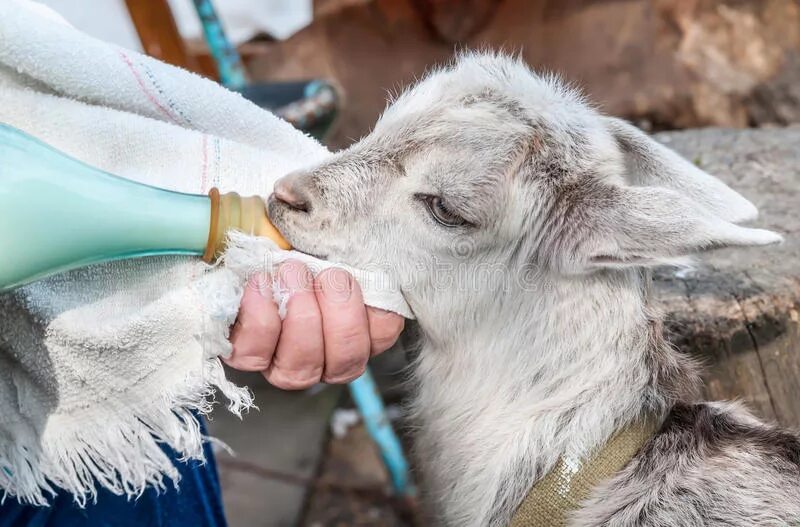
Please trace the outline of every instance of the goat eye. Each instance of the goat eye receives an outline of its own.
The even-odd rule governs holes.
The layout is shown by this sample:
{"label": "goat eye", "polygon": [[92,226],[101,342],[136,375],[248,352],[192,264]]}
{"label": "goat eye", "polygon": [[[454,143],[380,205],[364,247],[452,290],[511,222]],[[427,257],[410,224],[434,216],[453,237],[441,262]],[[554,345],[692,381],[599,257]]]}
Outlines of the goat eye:
{"label": "goat eye", "polygon": [[440,224],[447,227],[455,227],[467,224],[467,221],[449,209],[442,198],[438,196],[428,195],[421,196],[421,198],[424,202],[433,218]]}

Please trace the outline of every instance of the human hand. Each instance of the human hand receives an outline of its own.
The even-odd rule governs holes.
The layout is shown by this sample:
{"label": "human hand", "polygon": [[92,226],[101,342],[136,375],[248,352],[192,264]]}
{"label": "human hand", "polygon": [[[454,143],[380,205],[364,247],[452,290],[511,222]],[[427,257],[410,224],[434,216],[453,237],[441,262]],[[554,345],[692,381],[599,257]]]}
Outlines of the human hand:
{"label": "human hand", "polygon": [[[334,268],[326,269],[314,278],[306,266],[298,261],[287,261],[279,267],[275,277],[262,273],[254,275],[248,283],[241,302],[239,314],[231,332],[232,355],[224,361],[232,367],[244,371],[260,371],[269,382],[279,388],[291,390],[305,389],[321,381],[328,383],[346,383],[363,374],[369,356],[384,352],[394,344],[403,328],[405,320],[399,315],[364,305],[360,286],[350,274],[343,270]],[[276,278],[282,288],[291,292],[285,319],[281,320],[278,314],[278,307],[272,297],[272,282]]]}

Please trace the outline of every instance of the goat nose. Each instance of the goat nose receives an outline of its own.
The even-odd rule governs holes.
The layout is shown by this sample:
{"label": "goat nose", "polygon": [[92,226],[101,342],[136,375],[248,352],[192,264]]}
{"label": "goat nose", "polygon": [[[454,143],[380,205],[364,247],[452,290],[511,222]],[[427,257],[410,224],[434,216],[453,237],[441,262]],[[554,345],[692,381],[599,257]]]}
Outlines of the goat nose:
{"label": "goat nose", "polygon": [[293,173],[279,179],[275,184],[274,189],[274,194],[276,198],[293,208],[301,211],[308,212],[309,208],[309,200],[302,188],[301,181],[301,175]]}

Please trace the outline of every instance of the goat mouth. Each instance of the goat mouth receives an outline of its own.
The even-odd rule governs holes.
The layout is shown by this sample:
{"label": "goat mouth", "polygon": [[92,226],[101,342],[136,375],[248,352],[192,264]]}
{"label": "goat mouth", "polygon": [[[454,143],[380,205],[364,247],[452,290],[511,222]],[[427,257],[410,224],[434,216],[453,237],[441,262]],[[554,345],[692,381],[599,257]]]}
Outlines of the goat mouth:
{"label": "goat mouth", "polygon": [[267,209],[268,215],[275,228],[280,232],[292,247],[293,249],[321,260],[327,260],[329,255],[308,250],[303,242],[294,235],[292,231],[298,231],[298,227],[289,228],[288,221],[293,216],[286,217],[294,212],[305,214],[305,211],[298,211],[292,207],[284,203],[272,193],[267,200]]}
{"label": "goat mouth", "polygon": [[295,244],[291,237],[285,221],[286,214],[290,213],[292,209],[287,205],[278,199],[273,193],[269,195],[266,201],[267,215],[273,225],[293,247]]}

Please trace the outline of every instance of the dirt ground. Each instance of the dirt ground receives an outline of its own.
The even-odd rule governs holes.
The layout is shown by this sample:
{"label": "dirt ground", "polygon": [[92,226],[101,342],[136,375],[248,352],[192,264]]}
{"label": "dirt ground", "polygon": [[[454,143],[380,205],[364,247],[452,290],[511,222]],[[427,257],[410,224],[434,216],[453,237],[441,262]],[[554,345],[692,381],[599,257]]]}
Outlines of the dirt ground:
{"label": "dirt ground", "polygon": [[377,450],[361,423],[348,430],[343,438],[331,437],[324,456],[319,475],[310,492],[302,525],[306,527],[342,527],[346,526],[405,527],[414,525],[414,510],[412,505],[399,502],[390,496],[390,487],[387,473],[381,461]]}

